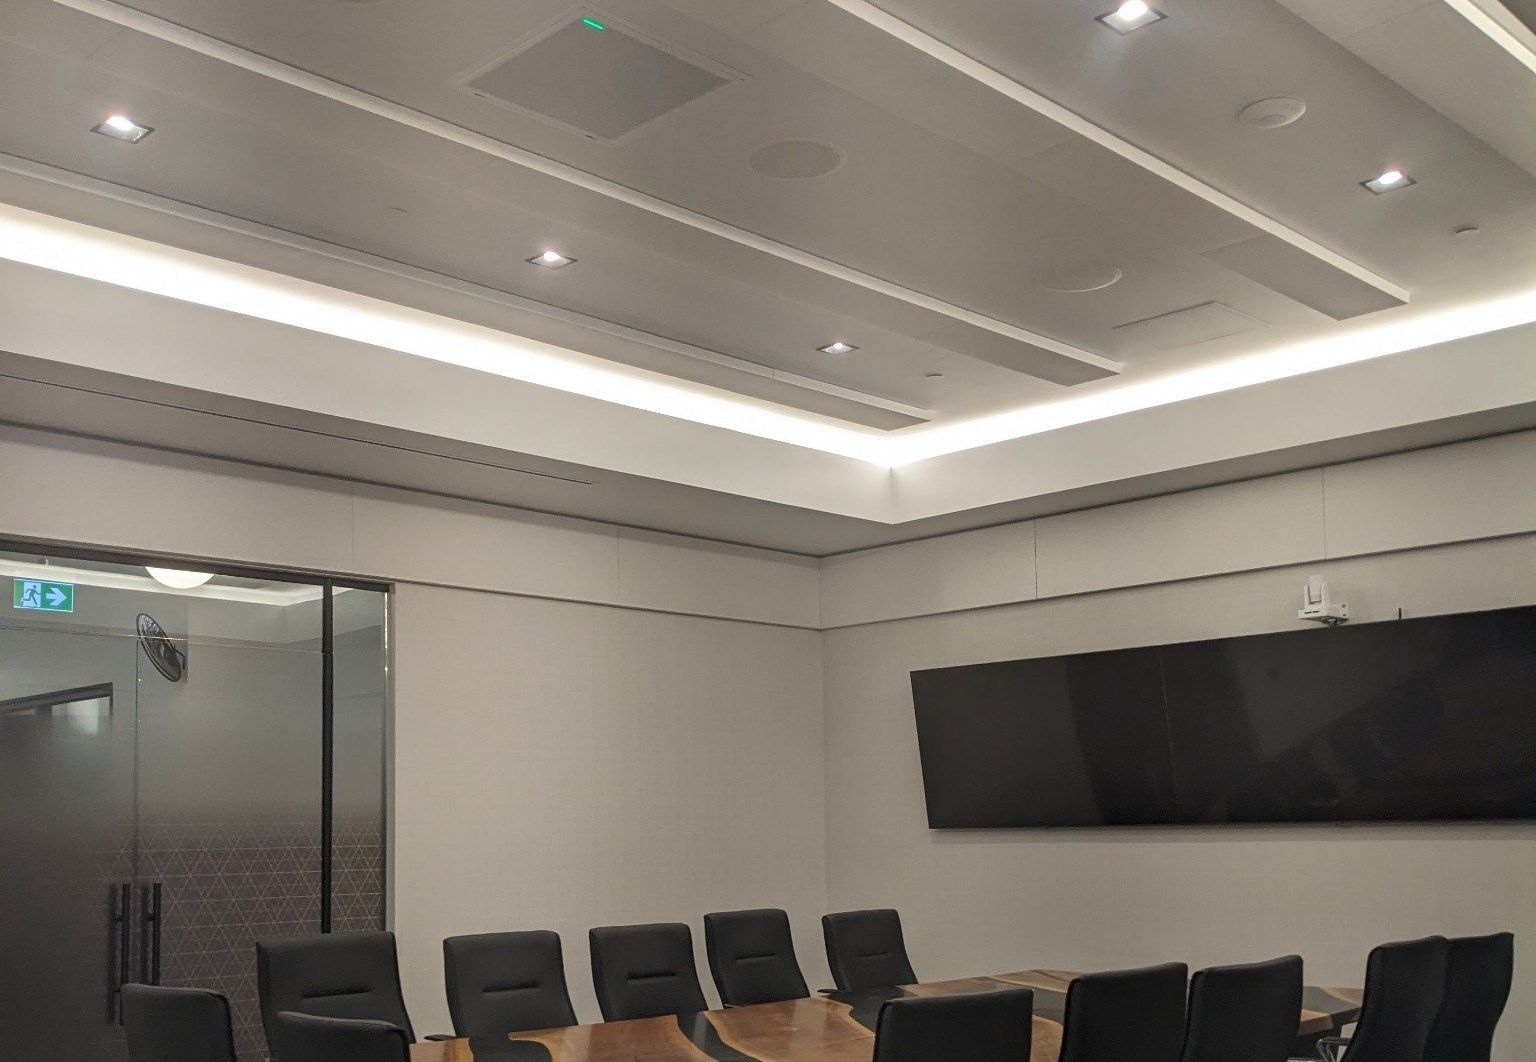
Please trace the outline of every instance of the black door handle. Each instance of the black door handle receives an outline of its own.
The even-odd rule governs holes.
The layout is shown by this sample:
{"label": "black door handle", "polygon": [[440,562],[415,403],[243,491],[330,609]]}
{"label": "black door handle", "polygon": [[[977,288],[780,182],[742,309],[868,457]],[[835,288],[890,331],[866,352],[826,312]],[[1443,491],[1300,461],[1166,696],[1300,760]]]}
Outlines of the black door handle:
{"label": "black door handle", "polygon": [[162,885],[158,882],[141,885],[140,899],[141,927],[139,981],[144,984],[159,985],[161,975],[161,907]]}
{"label": "black door handle", "polygon": [[109,923],[112,939],[108,960],[108,1022],[122,1023],[120,997],[122,985],[127,982],[129,974],[129,958],[131,947],[131,924],[130,920],[131,890],[130,882],[123,882],[109,886]]}

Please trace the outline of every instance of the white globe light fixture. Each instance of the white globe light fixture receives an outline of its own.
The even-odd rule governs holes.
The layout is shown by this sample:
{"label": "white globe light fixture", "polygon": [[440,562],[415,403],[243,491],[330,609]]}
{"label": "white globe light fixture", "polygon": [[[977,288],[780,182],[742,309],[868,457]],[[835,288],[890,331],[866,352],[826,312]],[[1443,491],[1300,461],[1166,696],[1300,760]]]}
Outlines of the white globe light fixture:
{"label": "white globe light fixture", "polygon": [[173,569],[146,566],[146,570],[153,579],[166,586],[176,589],[191,589],[201,586],[206,583],[212,578],[212,574]]}

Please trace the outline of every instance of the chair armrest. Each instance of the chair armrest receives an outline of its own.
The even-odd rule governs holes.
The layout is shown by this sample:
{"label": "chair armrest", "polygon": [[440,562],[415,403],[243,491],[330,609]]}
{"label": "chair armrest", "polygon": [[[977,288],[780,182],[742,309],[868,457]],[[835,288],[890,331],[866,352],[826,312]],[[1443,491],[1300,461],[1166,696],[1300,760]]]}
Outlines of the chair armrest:
{"label": "chair armrest", "polygon": [[1317,1046],[1322,1062],[1339,1062],[1350,1042],[1350,1038],[1331,1036],[1318,1038]]}

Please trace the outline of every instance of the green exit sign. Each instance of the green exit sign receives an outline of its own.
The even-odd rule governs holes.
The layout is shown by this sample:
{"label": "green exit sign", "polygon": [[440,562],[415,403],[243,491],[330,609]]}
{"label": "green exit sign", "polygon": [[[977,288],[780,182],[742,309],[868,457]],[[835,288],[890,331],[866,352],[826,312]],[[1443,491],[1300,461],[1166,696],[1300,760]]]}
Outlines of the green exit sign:
{"label": "green exit sign", "polygon": [[17,609],[61,613],[74,613],[75,586],[69,583],[17,578],[13,582],[13,607]]}

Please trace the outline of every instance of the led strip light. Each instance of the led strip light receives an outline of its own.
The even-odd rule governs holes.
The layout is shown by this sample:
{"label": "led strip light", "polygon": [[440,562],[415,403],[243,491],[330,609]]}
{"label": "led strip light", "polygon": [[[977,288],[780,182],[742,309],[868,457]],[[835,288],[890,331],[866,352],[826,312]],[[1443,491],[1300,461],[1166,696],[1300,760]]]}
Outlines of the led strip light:
{"label": "led strip light", "polygon": [[878,432],[858,430],[807,415],[798,416],[710,389],[682,386],[647,370],[618,371],[594,357],[468,323],[231,262],[0,204],[0,258],[371,345],[711,426],[882,464]]}
{"label": "led strip light", "polygon": [[1074,397],[953,423],[886,432],[848,427],[826,418],[794,414],[712,388],[682,386],[645,370],[619,371],[594,357],[433,314],[0,203],[0,258],[451,364],[630,407],[891,468],[1087,422],[1377,358],[1536,322],[1536,288],[1466,306],[1350,329],[1322,339],[1294,344],[1138,383],[1126,383]]}

